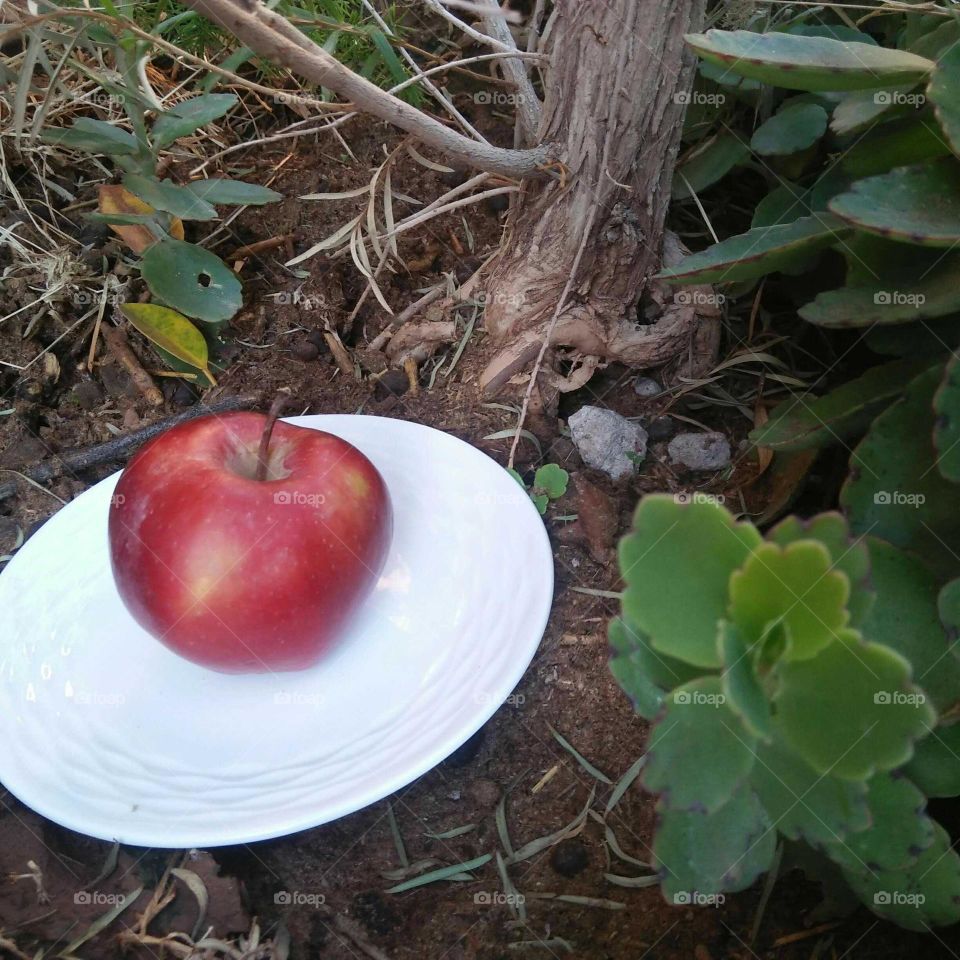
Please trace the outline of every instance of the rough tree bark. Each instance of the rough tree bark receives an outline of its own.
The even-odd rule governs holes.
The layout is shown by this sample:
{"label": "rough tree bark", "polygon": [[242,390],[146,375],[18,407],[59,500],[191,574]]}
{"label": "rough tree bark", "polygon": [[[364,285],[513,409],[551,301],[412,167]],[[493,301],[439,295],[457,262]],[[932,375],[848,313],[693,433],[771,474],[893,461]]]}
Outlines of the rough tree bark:
{"label": "rough tree bark", "polygon": [[[486,393],[496,393],[512,375],[529,365],[539,351],[562,290],[569,278],[586,229],[590,234],[578,267],[570,303],[555,322],[550,345],[639,367],[658,366],[696,345],[700,320],[690,304],[675,304],[659,290],[662,313],[656,324],[637,324],[638,303],[649,277],[659,269],[662,257],[663,225],[684,112],[684,92],[689,91],[693,59],[684,50],[683,34],[699,28],[703,16],[704,0],[558,0],[544,50],[551,58],[539,142],[548,143],[567,170],[564,182],[527,180],[510,216],[503,251],[487,284],[486,328],[494,340],[506,345],[485,370],[482,381]],[[598,207],[589,227],[591,207]]]}

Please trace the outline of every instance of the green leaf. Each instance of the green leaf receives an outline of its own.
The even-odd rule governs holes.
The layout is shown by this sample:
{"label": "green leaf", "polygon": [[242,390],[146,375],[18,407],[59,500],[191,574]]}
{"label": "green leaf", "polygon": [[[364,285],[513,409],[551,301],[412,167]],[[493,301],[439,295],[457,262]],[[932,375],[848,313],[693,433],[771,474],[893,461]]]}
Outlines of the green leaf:
{"label": "green leaf", "polygon": [[812,91],[833,91],[877,88],[889,84],[913,83],[922,80],[935,67],[933,62],[917,55],[864,43],[840,41],[828,38],[774,33],[759,34],[749,31],[732,31],[710,30],[705,34],[686,35],[687,43],[704,59],[722,65],[743,76],[754,78],[779,87]]}
{"label": "green leaf", "polygon": [[721,620],[719,636],[720,650],[724,665],[722,677],[723,691],[730,707],[754,737],[767,739],[771,732],[771,714],[768,698],[755,673],[752,660],[740,631],[731,623]]}
{"label": "green leaf", "polygon": [[729,511],[711,501],[677,502],[670,495],[644,496],[635,513],[632,532],[622,539],[619,548],[620,567],[626,586],[621,604],[627,621],[648,637],[655,650],[697,666],[712,668],[722,666],[717,644],[717,624],[725,615],[731,573],[744,563],[750,553],[762,540],[753,525],[735,522]]}
{"label": "green leaf", "polygon": [[951,247],[960,241],[960,164],[952,158],[933,163],[896,169],[888,173],[855,182],[849,192],[834,197],[829,206],[832,213],[859,229],[903,242],[936,247]]}
{"label": "green leaf", "polygon": [[703,146],[692,156],[679,165],[676,170],[671,194],[675,200],[682,200],[699,193],[720,180],[736,166],[744,162],[749,157],[749,147],[738,137],[732,134],[721,134]]}
{"label": "green leaf", "polygon": [[915,863],[920,855],[934,843],[936,823],[925,813],[926,797],[904,775],[883,773],[868,780],[869,828],[850,834],[840,843],[828,843],[826,850],[831,859],[845,869],[853,872],[902,870]]}
{"label": "green leaf", "polygon": [[929,926],[944,926],[960,921],[960,857],[952,850],[950,837],[942,827],[936,824],[934,842],[909,869],[860,873],[849,871],[844,873],[851,886],[862,900],[874,913],[908,929],[929,933]]}
{"label": "green leaf", "polygon": [[160,180],[154,177],[130,173],[123,178],[123,185],[133,194],[156,209],[166,211],[182,219],[204,221],[216,219],[217,213],[215,208],[193,195],[190,191],[167,180]]}
{"label": "green leaf", "polygon": [[960,310],[960,255],[950,254],[943,258],[941,263],[911,284],[893,283],[881,278],[871,285],[849,286],[821,293],[811,302],[801,307],[798,312],[807,321],[823,327],[832,328],[866,327],[876,324],[898,324],[921,319],[942,317]]}
{"label": "green leaf", "polygon": [[938,365],[915,379],[907,387],[903,398],[879,415],[850,458],[850,474],[841,491],[840,501],[854,531],[881,538],[899,547],[913,551],[934,570],[948,574],[960,568],[960,513],[955,508],[957,488],[942,477],[934,465],[932,439],[934,427],[933,397],[943,369]]}
{"label": "green leaf", "polygon": [[62,128],[45,131],[40,138],[46,142],[69,147],[96,154],[101,153],[114,156],[127,156],[135,154],[138,148],[137,140],[133,135],[111,124],[90,118],[82,117],[76,120],[70,128]]}
{"label": "green leaf", "polygon": [[850,596],[847,603],[851,626],[859,626],[874,604],[874,590],[870,580],[870,554],[866,543],[862,537],[852,538],[846,519],[838,512],[826,512],[807,520],[792,516],[787,517],[767,533],[767,540],[783,547],[800,540],[812,540],[820,542],[828,549],[831,559],[831,568],[844,573],[850,585]]}
{"label": "green leaf", "polygon": [[553,462],[542,466],[536,470],[533,482],[533,489],[542,493],[550,499],[558,499],[566,493],[569,477],[569,473]]}
{"label": "green leaf", "polygon": [[667,808],[712,813],[726,804],[747,778],[753,765],[755,740],[727,704],[720,677],[704,677],[677,688],[666,699],[664,712],[651,729],[646,748],[647,761],[640,779],[647,790],[661,795],[661,804]]}
{"label": "green leaf", "polygon": [[827,130],[828,114],[821,106],[811,103],[802,103],[792,104],[788,103],[755,130],[750,145],[753,151],[763,156],[787,156],[809,148],[817,142]]}
{"label": "green leaf", "polygon": [[862,375],[819,397],[795,396],[785,400],[775,409],[767,422],[750,433],[749,438],[754,444],[777,450],[798,450],[840,443],[863,432],[877,415],[903,394],[904,385],[924,370],[930,363],[929,359],[896,361],[871,367]]}
{"label": "green leaf", "polygon": [[[925,19],[927,24],[936,24],[932,29],[927,29],[906,46],[910,51],[933,61],[937,61],[960,40],[960,22],[952,19],[942,20],[938,18],[930,17]],[[924,22],[918,17],[916,22]]]}
{"label": "green leaf", "polygon": [[927,96],[933,104],[936,117],[954,152],[960,155],[960,47],[955,39],[937,63],[927,89]]}
{"label": "green leaf", "polygon": [[152,137],[155,147],[159,149],[164,147],[225,115],[239,100],[234,94],[203,94],[181,102],[159,115],[152,128]]}
{"label": "green leaf", "polygon": [[184,362],[159,346],[155,345],[155,349],[166,366],[176,372],[194,376],[188,381],[201,390],[214,386],[216,382],[212,377],[221,373],[225,368],[211,360],[206,372],[189,363]]}
{"label": "green leaf", "polygon": [[930,735],[917,743],[912,760],[903,768],[903,772],[929,797],[954,797],[960,795],[960,724],[955,723],[949,726],[938,726],[931,731]]}
{"label": "green leaf", "polygon": [[957,645],[960,640],[960,579],[954,579],[943,586],[939,594],[937,603],[939,616],[947,634],[951,652],[960,658],[960,650]]}
{"label": "green leaf", "polygon": [[940,475],[955,483],[960,483],[960,359],[953,353],[944,370],[943,378],[934,396],[934,442],[937,452],[937,462]]}
{"label": "green leaf", "polygon": [[789,182],[783,182],[758,202],[751,221],[751,228],[765,227],[780,224],[791,223],[802,217],[809,216],[810,212],[805,189]]}
{"label": "green leaf", "polygon": [[262,205],[283,199],[283,195],[260,185],[235,180],[214,178],[203,180],[194,180],[183,187],[199,198],[211,204],[238,205]]}
{"label": "green leaf", "polygon": [[755,794],[747,788],[742,788],[724,806],[710,814],[658,808],[659,824],[653,842],[654,865],[661,877],[661,887],[666,901],[678,905],[697,905],[698,898],[746,889],[771,866],[776,846],[776,832]]}
{"label": "green leaf", "polygon": [[166,238],[145,250],[142,262],[142,276],[154,295],[175,309],[189,316],[210,322],[227,320],[235,314],[242,304],[241,283],[220,259],[205,249],[192,244],[170,238]]}
{"label": "green leaf", "polygon": [[[960,343],[960,316],[950,317],[926,321],[922,324],[902,324],[877,326],[868,330],[864,337],[864,341],[872,352],[887,356],[913,357],[927,355],[931,362],[940,354],[955,349]],[[914,251],[926,248],[913,247]]]}
{"label": "green leaf", "polygon": [[861,135],[850,149],[845,152],[839,165],[845,173],[854,178],[865,177],[885,172],[896,167],[919,163],[951,155],[951,150],[932,111],[918,115],[877,125],[865,135]]}
{"label": "green leaf", "polygon": [[137,330],[158,346],[180,360],[202,371],[212,380],[208,367],[208,347],[202,333],[185,317],[173,310],[156,304],[140,303],[127,303],[120,306],[120,311]]}
{"label": "green leaf", "polygon": [[847,781],[816,771],[791,749],[780,735],[768,743],[758,744],[755,764],[751,773],[750,782],[771,820],[785,837],[792,840],[803,840],[814,846],[839,841],[856,831],[865,830],[870,824],[866,784],[859,781]]}
{"label": "green leaf", "polygon": [[841,136],[852,132],[861,131],[882,116],[895,108],[899,110],[910,109],[910,105],[918,101],[919,95],[911,95],[912,85],[899,85],[886,90],[870,90],[856,91],[847,95],[834,109],[830,123],[831,130],[836,134]]}
{"label": "green leaf", "polygon": [[673,283],[713,283],[751,279],[794,265],[811,252],[832,244],[851,230],[843,222],[828,213],[798,218],[790,223],[755,228],[714,245],[701,252],[685,257],[677,266],[662,271],[657,277]]}
{"label": "green leaf", "polygon": [[922,692],[910,682],[910,663],[886,646],[861,641],[857,631],[845,630],[813,659],[781,661],[777,668],[779,685],[773,701],[779,727],[788,743],[819,772],[850,780],[864,780],[877,772],[897,767],[911,758],[914,741],[924,736],[936,719]]}
{"label": "green leaf", "polygon": [[960,661],[957,657],[957,645],[949,639],[940,618],[938,607],[938,585],[934,576],[920,560],[882,540],[870,537],[868,541],[871,561],[871,577],[877,594],[873,609],[862,625],[862,633],[872,641],[886,645],[901,654],[911,663],[914,682],[922,687],[939,714],[955,713],[960,707]]}
{"label": "green leaf", "polygon": [[121,225],[158,224],[158,218],[156,214],[106,214],[98,212],[84,214],[84,219],[94,222]]}
{"label": "green leaf", "polygon": [[549,501],[548,495],[531,492],[530,495],[532,501],[541,515],[545,515]]}
{"label": "green leaf", "polygon": [[845,574],[832,568],[831,554],[823,544],[812,540],[792,542],[784,548],[775,543],[765,543],[754,551],[741,569],[733,573],[730,582],[730,619],[740,630],[747,644],[751,646],[760,641],[768,624],[779,621],[785,625],[792,640],[791,648],[784,655],[793,660],[812,658],[832,641],[837,632],[846,625],[849,615],[846,607],[850,586]]}
{"label": "green leaf", "polygon": [[877,42],[870,34],[842,24],[800,23],[791,25],[785,28],[784,32],[792,35],[825,37],[840,41],[849,41],[876,46]]}

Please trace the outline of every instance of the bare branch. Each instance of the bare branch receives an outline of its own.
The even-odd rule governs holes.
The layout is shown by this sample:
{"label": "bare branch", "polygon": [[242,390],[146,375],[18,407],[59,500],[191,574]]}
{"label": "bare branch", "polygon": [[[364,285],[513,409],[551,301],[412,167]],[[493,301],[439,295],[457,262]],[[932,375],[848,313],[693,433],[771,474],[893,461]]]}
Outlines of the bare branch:
{"label": "bare branch", "polygon": [[461,32],[476,42],[490,47],[497,51],[505,53],[510,51],[511,47],[501,40],[477,30],[463,21],[447,10],[439,0],[423,0],[424,4],[435,13],[452,24]]}
{"label": "bare branch", "polygon": [[531,176],[549,159],[550,151],[546,145],[526,150],[509,150],[473,141],[352,72],[282,17],[269,10],[257,0],[185,0],[185,4],[230,32],[259,55],[284,66],[311,82],[327,87],[349,100],[359,109],[401,128],[460,164],[511,177]]}

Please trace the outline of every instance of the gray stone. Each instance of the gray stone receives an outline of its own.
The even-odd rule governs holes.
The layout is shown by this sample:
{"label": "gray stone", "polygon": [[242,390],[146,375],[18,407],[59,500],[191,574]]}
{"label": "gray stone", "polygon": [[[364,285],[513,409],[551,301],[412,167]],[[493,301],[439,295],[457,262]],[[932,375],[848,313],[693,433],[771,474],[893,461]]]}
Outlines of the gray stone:
{"label": "gray stone", "polygon": [[[584,406],[570,417],[568,421],[572,438],[583,460],[587,465],[605,473],[616,481],[633,474],[636,462],[645,459],[648,438],[645,430],[637,423],[630,421],[613,411],[593,406]],[[628,454],[635,455],[633,460]]]}
{"label": "gray stone", "polygon": [[656,396],[662,392],[662,387],[660,383],[652,378],[640,376],[635,379],[634,384],[634,390],[637,396],[644,398],[650,398]]}
{"label": "gray stone", "polygon": [[671,461],[694,471],[716,471],[728,465],[731,458],[730,444],[726,436],[718,432],[703,432],[701,433],[681,433],[674,437],[668,445],[668,451]]}

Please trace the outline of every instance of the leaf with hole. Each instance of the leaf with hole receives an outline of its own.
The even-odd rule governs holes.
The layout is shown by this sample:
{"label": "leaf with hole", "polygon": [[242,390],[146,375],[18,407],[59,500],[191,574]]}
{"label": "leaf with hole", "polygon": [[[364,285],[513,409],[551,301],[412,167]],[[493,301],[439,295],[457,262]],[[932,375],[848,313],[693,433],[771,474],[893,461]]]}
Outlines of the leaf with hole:
{"label": "leaf with hole", "polygon": [[152,342],[180,360],[204,372],[213,381],[208,365],[208,349],[206,341],[202,334],[187,318],[173,310],[156,304],[138,303],[126,303],[119,308],[121,312],[137,330]]}
{"label": "leaf with hole", "polygon": [[190,191],[167,180],[160,180],[155,177],[129,173],[123,179],[124,187],[131,193],[154,208],[165,211],[183,220],[209,221],[217,218],[217,212],[213,206],[193,195]]}
{"label": "leaf with hole", "polygon": [[159,115],[152,127],[151,135],[155,149],[159,149],[169,145],[178,139],[192,134],[198,129],[222,117],[239,101],[235,94],[203,94],[180,102]]}
{"label": "leaf with hole", "polygon": [[283,199],[283,195],[263,186],[236,180],[211,178],[204,180],[194,180],[183,187],[205,202],[212,204],[235,205],[262,205]]}
{"label": "leaf with hole", "polygon": [[151,246],[144,254],[142,268],[143,277],[153,294],[165,303],[188,316],[212,323],[227,320],[235,314],[242,304],[241,284],[233,272],[215,255],[201,247],[171,238],[167,238]]}
{"label": "leaf with hole", "polygon": [[886,85],[920,82],[934,69],[934,62],[910,53],[858,42],[841,41],[826,37],[793,35],[780,32],[760,34],[750,31],[723,31],[714,29],[702,34],[687,35],[686,40],[698,55],[743,76],[784,88],[812,91],[837,91],[878,88]]}

